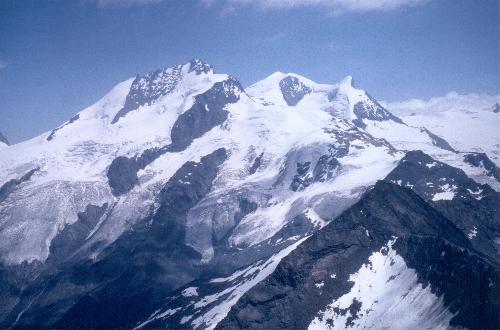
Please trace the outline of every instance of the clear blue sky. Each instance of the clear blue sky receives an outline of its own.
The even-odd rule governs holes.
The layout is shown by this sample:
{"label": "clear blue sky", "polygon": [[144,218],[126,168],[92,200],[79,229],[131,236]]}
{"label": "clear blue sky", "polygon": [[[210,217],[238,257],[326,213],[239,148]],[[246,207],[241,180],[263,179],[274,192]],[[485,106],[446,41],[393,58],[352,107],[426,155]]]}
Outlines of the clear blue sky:
{"label": "clear blue sky", "polygon": [[0,0],[0,130],[13,142],[33,137],[60,124],[79,111],[95,102],[117,83],[137,74],[188,61],[192,58],[199,57],[212,64],[217,72],[233,74],[246,86],[265,77],[275,71],[294,72],[323,83],[335,83],[348,74],[353,75],[358,86],[365,89],[379,100],[395,101],[411,98],[427,98],[444,94],[452,90],[461,93],[477,92],[495,94],[499,88],[500,9],[498,0],[362,0],[358,6],[350,0],[195,0]]}

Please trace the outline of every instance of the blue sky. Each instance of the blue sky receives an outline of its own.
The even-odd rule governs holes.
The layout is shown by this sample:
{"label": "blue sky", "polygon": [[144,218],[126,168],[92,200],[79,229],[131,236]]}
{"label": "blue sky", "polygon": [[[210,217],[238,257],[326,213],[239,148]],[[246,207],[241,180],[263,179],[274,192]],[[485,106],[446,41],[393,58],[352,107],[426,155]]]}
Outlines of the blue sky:
{"label": "blue sky", "polygon": [[379,100],[395,101],[413,98],[425,99],[450,92],[498,94],[500,57],[499,0],[183,0],[30,0],[1,0],[0,5],[0,131],[14,142],[33,137],[62,123],[79,111],[95,102],[117,83],[137,74],[185,62],[198,57],[212,64],[217,72],[233,74],[246,86],[276,71],[295,72],[321,83],[335,83],[348,74],[353,75],[357,85]]}

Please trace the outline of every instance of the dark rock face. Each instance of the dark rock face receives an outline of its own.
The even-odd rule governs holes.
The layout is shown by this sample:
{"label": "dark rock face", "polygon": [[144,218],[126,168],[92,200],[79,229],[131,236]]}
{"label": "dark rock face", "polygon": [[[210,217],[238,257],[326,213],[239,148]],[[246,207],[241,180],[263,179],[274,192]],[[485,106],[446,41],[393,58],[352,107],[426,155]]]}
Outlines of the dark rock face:
{"label": "dark rock face", "polygon": [[33,281],[37,276],[41,267],[41,264],[37,262],[27,263],[29,262],[24,262],[17,265],[5,265],[0,262],[0,324],[2,328],[8,328],[4,324],[5,319],[9,317],[9,313],[19,302],[22,295],[22,290],[26,287],[26,283]]}
{"label": "dark rock face", "polygon": [[[445,306],[454,314],[450,324],[475,329],[493,329],[499,321],[500,299],[498,295],[498,268],[480,257],[462,232],[450,221],[410,190],[385,182],[378,182],[373,189],[367,192],[362,199],[338,218],[316,233],[280,262],[274,273],[246,293],[231,310],[228,315],[216,328],[221,329],[306,329],[317,313],[333,301],[349,291],[353,285],[349,280],[349,275],[355,273],[374,251],[379,251],[392,237],[398,237],[393,247],[409,266],[417,272],[419,283],[430,285],[435,294],[443,297]],[[352,317],[348,322],[353,322],[361,306],[359,301],[353,301],[350,310]],[[336,274],[335,280],[325,281],[321,291],[315,286],[331,274]]]}
{"label": "dark rock face", "polygon": [[182,65],[178,65],[171,68],[156,71],[143,76],[137,76],[133,82],[122,109],[117,112],[111,123],[112,124],[116,123],[121,118],[131,111],[135,110],[144,105],[150,105],[162,96],[171,93],[177,86],[182,77]]}
{"label": "dark rock face", "polygon": [[312,92],[312,89],[301,82],[298,78],[292,76],[288,76],[279,81],[279,86],[283,96],[286,102],[289,106],[293,106],[297,105],[304,96]]}
{"label": "dark rock face", "polygon": [[361,119],[357,118],[355,119],[353,119],[352,122],[356,127],[363,129],[367,127],[367,126]]}
{"label": "dark rock face", "polygon": [[117,122],[120,118],[125,116],[129,112],[135,110],[144,105],[150,105],[156,101],[159,98],[172,92],[176,87],[182,77],[182,65],[178,65],[171,68],[156,71],[143,76],[137,76],[131,86],[124,105],[122,109],[117,112],[111,123],[113,124]]}
{"label": "dark rock face", "polygon": [[171,135],[172,144],[169,148],[170,151],[181,151],[188,147],[194,139],[200,137],[213,128],[221,124],[227,119],[228,113],[224,108],[227,104],[236,103],[239,99],[239,94],[243,89],[238,81],[230,77],[229,79],[214,84],[212,88],[205,92],[195,97],[195,102],[191,108],[179,116],[172,128]]}
{"label": "dark rock face", "polygon": [[[177,86],[182,78],[182,65],[178,65],[171,68],[156,71],[143,76],[137,76],[131,86],[124,105],[122,109],[118,111],[111,123],[113,124],[119,121],[119,119],[131,111],[135,110],[142,106],[152,104],[161,97],[170,94]],[[192,59],[189,64],[189,68],[188,72],[194,72],[198,75],[213,72],[212,66],[198,59]]]}
{"label": "dark rock face", "polygon": [[6,200],[9,195],[14,191],[17,186],[31,179],[32,175],[40,169],[36,168],[29,171],[21,177],[18,179],[12,179],[8,181],[0,187],[0,203],[1,203]]}
{"label": "dark rock face", "polygon": [[317,157],[313,155],[309,155],[307,150],[305,154],[300,150],[297,152],[287,156],[291,159],[297,159],[295,166],[295,173],[291,179],[290,188],[293,191],[302,191],[314,182],[324,182],[331,179],[335,176],[336,172],[340,166],[340,162],[336,159],[343,157],[348,154],[349,148],[348,142],[345,144],[340,144],[337,146],[329,146],[326,153]]}
{"label": "dark rock face", "polygon": [[485,153],[469,153],[464,156],[464,161],[469,164],[470,164],[476,167],[483,167],[486,171],[488,176],[494,177],[496,179],[500,182],[500,168],[497,167]]}
{"label": "dark rock face", "polygon": [[474,194],[467,190],[475,192],[482,188],[491,190],[490,186],[478,184],[471,179],[461,170],[435,160],[432,157],[419,150],[408,152],[401,160],[396,168],[388,174],[385,180],[395,183],[405,187],[410,187],[427,201],[432,201],[436,194],[445,191],[453,192],[455,198],[471,198]]}
{"label": "dark rock face", "polygon": [[74,223],[65,227],[51,242],[49,258],[46,263],[49,264],[55,261],[59,262],[71,256],[78,248],[82,246],[89,235],[91,235],[92,231],[104,216],[106,211],[108,208],[108,204],[106,203],[101,206],[92,205],[92,204],[87,205],[84,212],[79,212],[77,216],[78,220]]}
{"label": "dark rock face", "polygon": [[434,134],[428,130],[424,128],[422,128],[421,131],[426,133],[432,140],[432,144],[439,148],[444,149],[442,150],[446,150],[456,153],[458,152],[451,146],[449,144],[446,140]]}
{"label": "dark rock face", "polygon": [[261,153],[258,157],[257,156],[249,169],[249,174],[254,174],[258,169],[261,165],[262,160],[264,153]]}
{"label": "dark rock face", "polygon": [[[487,185],[478,184],[467,176],[463,171],[437,161],[420,151],[412,151],[407,153],[398,166],[387,176],[386,180],[404,186],[409,187],[449,219],[466,235],[470,235],[470,240],[473,246],[494,262],[500,262],[494,239],[500,235],[500,194]],[[453,195],[453,199],[440,199],[435,197],[444,191],[450,191]]]}
{"label": "dark rock face", "polygon": [[364,102],[359,102],[355,104],[354,103],[353,112],[356,116],[358,120],[353,122],[355,125],[362,128],[366,126],[363,121],[363,119],[377,121],[382,121],[391,120],[403,124],[403,121],[399,118],[395,116],[383,107],[374,99],[371,96],[367,95],[371,101],[370,103]]}
{"label": "dark rock face", "polygon": [[323,182],[332,178],[333,178],[335,169],[336,169],[340,166],[340,162],[332,155],[330,154],[321,156],[316,165],[313,171],[313,182]]}
{"label": "dark rock face", "polygon": [[[239,197],[239,209],[234,216],[234,219],[236,224],[240,222],[245,216],[256,211],[258,207],[258,204],[247,199],[243,197]],[[215,237],[219,240],[223,238],[221,234],[221,237]]]}
{"label": "dark rock face", "polygon": [[190,67],[188,72],[194,72],[198,75],[202,74],[206,74],[214,71],[211,65],[206,63],[199,59],[194,59],[190,61]]}
{"label": "dark rock face", "polygon": [[173,126],[171,133],[171,144],[161,148],[156,148],[145,150],[141,155],[131,158],[122,156],[115,158],[108,169],[107,175],[109,184],[115,197],[121,195],[129,191],[138,183],[137,172],[144,168],[157,158],[165,153],[182,151],[190,145],[194,139],[198,138],[215,127],[223,123],[228,118],[228,111],[224,109],[227,104],[236,103],[239,99],[239,95],[243,90],[239,82],[231,77],[224,81],[215,83],[212,88],[203,93],[196,96],[193,106],[188,110],[179,116]]}
{"label": "dark rock face", "polygon": [[499,113],[500,111],[500,105],[497,103],[496,103],[493,110],[494,113]]}
{"label": "dark rock face", "polygon": [[109,184],[112,190],[113,195],[118,196],[128,192],[138,183],[137,172],[140,170],[139,163],[136,159],[132,159],[125,157],[121,156],[114,159],[111,164],[108,170],[107,175]]}
{"label": "dark rock face", "polygon": [[0,132],[0,142],[2,142],[6,144],[6,145],[10,145],[9,142],[5,136]]}
{"label": "dark rock face", "polygon": [[55,136],[57,132],[58,131],[64,127],[73,123],[79,119],[79,114],[73,116],[70,120],[61,126],[52,130],[48,137],[46,139],[47,141],[51,141]]}
{"label": "dark rock face", "polygon": [[[22,299],[9,317],[0,326],[7,327],[16,322],[15,327],[24,328],[41,327],[78,329],[83,328],[131,328],[140,320],[148,316],[164,299],[173,290],[197,278],[203,269],[200,265],[201,255],[185,244],[186,215],[189,209],[196,205],[210,190],[219,168],[227,157],[225,149],[219,149],[201,158],[200,162],[187,162],[177,171],[161,190],[158,202],[160,206],[154,214],[147,216],[105,249],[95,260],[84,258],[76,258],[69,260],[58,272],[39,277],[38,281],[25,291]],[[80,216],[89,229],[104,211],[102,207],[91,206]],[[79,231],[82,227],[68,229],[66,238]],[[15,322],[16,316],[25,309],[23,315]]]}
{"label": "dark rock face", "polygon": [[307,175],[308,172],[310,168],[311,162],[307,161],[308,162],[302,162],[304,163],[298,162],[296,164],[296,168],[297,174],[294,176],[290,185],[290,189],[294,191],[302,190],[304,189],[312,183],[312,177]]}

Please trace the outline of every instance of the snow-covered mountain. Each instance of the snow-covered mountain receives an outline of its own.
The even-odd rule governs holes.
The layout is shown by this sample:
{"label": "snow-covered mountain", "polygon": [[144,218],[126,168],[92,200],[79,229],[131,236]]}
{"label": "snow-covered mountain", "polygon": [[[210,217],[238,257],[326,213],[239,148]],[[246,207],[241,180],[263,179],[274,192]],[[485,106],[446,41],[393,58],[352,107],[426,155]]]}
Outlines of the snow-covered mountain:
{"label": "snow-covered mountain", "polygon": [[[439,283],[422,281],[421,264],[413,264],[410,258],[420,258],[419,250],[400,250],[399,243],[424,232],[441,237],[478,257],[474,260],[455,258],[448,271],[483,263],[488,265],[475,272],[483,277],[498,272],[498,191],[500,187],[500,169],[489,157],[496,147],[464,148],[464,144],[420,123],[395,116],[363,90],[355,87],[351,76],[336,84],[318,84],[297,74],[277,72],[245,89],[233,76],[215,73],[211,65],[195,59],[187,63],[131,78],[117,85],[106,96],[53,130],[25,142],[3,148],[0,163],[0,271],[5,279],[0,287],[0,323],[1,327],[111,328],[158,327],[214,328],[223,320],[221,327],[245,327],[248,317],[274,318],[268,326],[300,325],[279,319],[287,315],[246,312],[244,317],[234,315],[244,301],[263,288],[262,281],[280,276],[281,260],[289,254],[308,255],[301,252],[320,237],[328,246],[331,229],[349,225],[341,219],[380,192],[408,196],[401,199],[412,203],[392,206],[399,212],[401,207],[408,209],[410,223],[394,224],[401,218],[380,219],[392,223],[378,232],[377,240],[344,273],[361,279],[358,285],[374,282],[380,287],[369,299],[387,299],[387,307],[396,303],[395,298],[406,284],[412,287],[412,303],[421,306],[421,317],[407,320],[412,326],[431,313],[439,313],[428,325],[455,324],[471,328],[469,322],[456,321],[456,308],[450,305]],[[387,250],[398,267],[394,272],[404,272],[394,288],[384,288],[385,275],[371,275],[361,266],[366,259],[375,263],[385,258]],[[342,289],[308,311],[306,325],[328,327],[323,313],[348,306],[332,301]],[[449,232],[436,232],[435,218],[450,227]],[[380,309],[362,324],[371,324],[382,317]],[[372,222],[368,231],[379,231],[376,223]],[[410,224],[425,221],[422,229]],[[307,315],[288,308],[292,315]],[[303,290],[307,300],[316,297]],[[391,226],[405,227],[396,231]],[[320,281],[313,286],[323,288]]]}
{"label": "snow-covered mountain", "polygon": [[427,101],[414,99],[406,101],[386,104],[388,109],[409,124],[423,126],[447,140],[452,145],[459,150],[482,153],[487,153],[493,162],[500,167],[500,133],[498,132],[500,95],[493,96],[478,94],[461,95],[452,91],[445,96],[432,98]]}

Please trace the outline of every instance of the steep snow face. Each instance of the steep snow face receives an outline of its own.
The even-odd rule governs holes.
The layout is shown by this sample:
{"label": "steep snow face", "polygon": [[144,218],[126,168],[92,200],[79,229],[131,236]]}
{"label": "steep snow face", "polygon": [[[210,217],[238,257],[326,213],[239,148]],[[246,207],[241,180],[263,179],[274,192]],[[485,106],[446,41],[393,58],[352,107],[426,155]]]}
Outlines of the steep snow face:
{"label": "steep snow face", "polygon": [[308,330],[353,328],[357,329],[378,328],[392,328],[396,322],[398,329],[449,329],[449,322],[454,315],[444,306],[443,298],[435,295],[432,291],[430,285],[424,286],[418,282],[418,275],[415,271],[407,266],[405,261],[392,247],[396,239],[390,241],[379,251],[373,253],[369,258],[369,263],[364,265],[355,273],[350,276],[349,281],[353,283],[351,290],[327,306],[325,310],[319,312],[317,316],[308,327]]}
{"label": "steep snow face", "polygon": [[[98,102],[79,113],[66,123],[52,131],[2,150],[0,162],[0,186],[13,179],[18,179],[30,170],[39,169],[28,181],[19,186],[0,206],[1,219],[3,224],[0,236],[3,242],[10,242],[16,237],[30,237],[30,239],[16,239],[8,252],[2,250],[2,260],[11,263],[46,259],[49,253],[50,242],[66,225],[76,221],[78,212],[84,211],[87,204],[102,205],[106,203],[115,206],[110,218],[120,215],[120,220],[112,227],[122,228],[110,238],[117,237],[125,225],[144,215],[154,202],[155,188],[145,187],[117,201],[112,195],[107,182],[106,171],[114,158],[120,155],[137,155],[147,149],[164,146],[170,142],[170,132],[178,116],[190,108],[194,101],[195,96],[211,88],[214,84],[228,79],[227,75],[215,74],[207,64],[195,60],[187,64],[163,70],[146,76],[151,79],[129,79],[119,84]],[[156,96],[135,109],[131,109],[116,122],[112,123],[117,114],[125,105],[128,97],[135,92],[130,88],[135,82],[144,82],[144,94]],[[172,85],[170,75],[176,71],[179,79]],[[182,163],[174,166],[180,167]]]}
{"label": "steep snow face", "polygon": [[[82,111],[65,124],[59,127],[55,133],[51,132],[21,143],[5,153],[0,161],[0,174],[3,179],[17,173],[18,167],[31,162],[40,164],[43,180],[48,181],[55,179],[100,181],[105,179],[104,170],[109,164],[109,160],[118,155],[135,154],[145,148],[164,145],[169,142],[171,129],[178,115],[190,108],[195,96],[207,90],[215,83],[227,79],[227,75],[208,73],[197,74],[189,64],[166,69],[135,79],[130,79],[119,84],[97,103]],[[140,103],[135,110],[131,110],[116,123],[111,124],[117,113],[123,108],[129,97],[136,92],[132,88],[134,84],[139,88],[143,87],[145,95],[153,96],[145,104]],[[175,85],[168,82],[173,71],[178,72],[178,80]],[[166,88],[169,93],[163,93]],[[51,134],[51,140],[46,141]]]}
{"label": "steep snow face", "polygon": [[432,98],[427,101],[415,99],[401,102],[388,103],[387,108],[400,117],[408,124],[414,126],[424,126],[434,133],[444,138],[455,148],[461,151],[474,152],[485,152],[499,167],[500,163],[500,135],[497,130],[500,125],[500,113],[495,112],[500,96],[476,94],[462,95],[452,92],[444,96]]}

